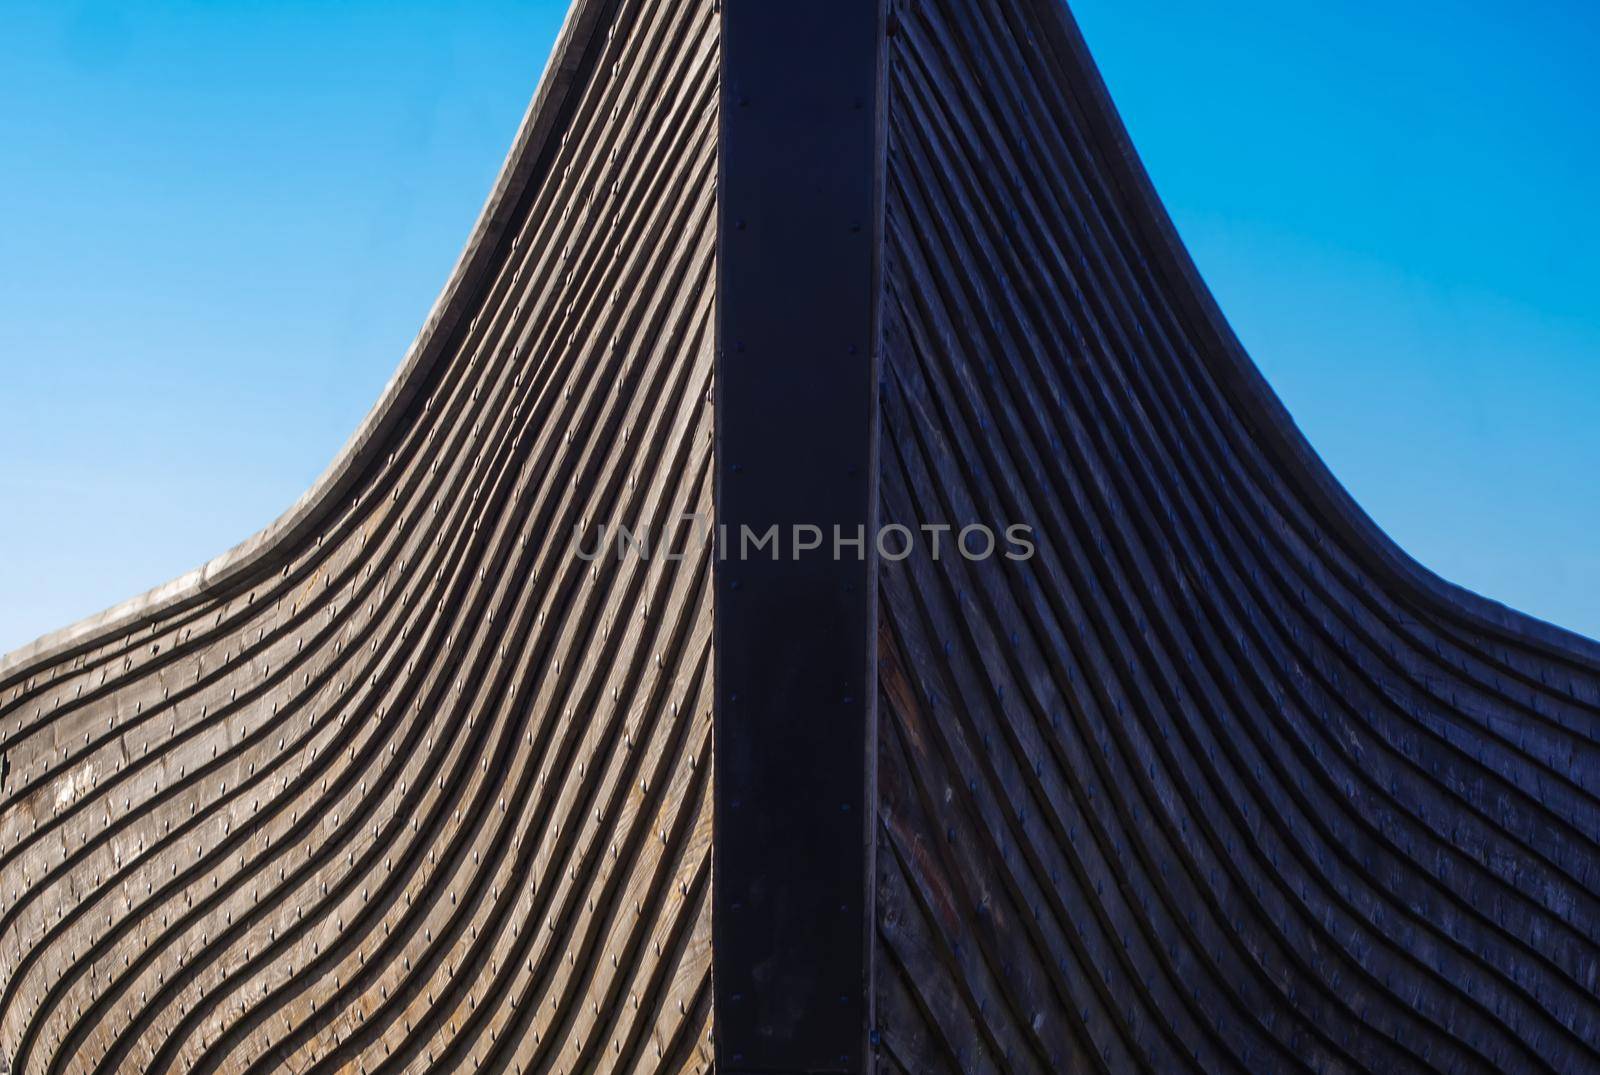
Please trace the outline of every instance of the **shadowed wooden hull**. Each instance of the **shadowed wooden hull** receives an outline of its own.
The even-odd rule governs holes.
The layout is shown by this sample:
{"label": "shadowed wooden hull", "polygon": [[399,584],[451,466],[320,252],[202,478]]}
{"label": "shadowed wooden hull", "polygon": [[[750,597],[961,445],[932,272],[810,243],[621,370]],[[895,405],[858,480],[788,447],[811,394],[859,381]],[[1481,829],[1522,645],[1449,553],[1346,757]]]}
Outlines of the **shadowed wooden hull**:
{"label": "shadowed wooden hull", "polygon": [[1400,554],[1341,493],[1289,423],[1209,303],[1141,174],[1073,26],[1057,7],[1027,0],[904,3],[890,48],[881,504],[885,522],[1025,520],[1035,524],[1039,555],[1025,564],[920,555],[881,567],[878,1025],[892,1062],[908,1071],[1586,1071],[1599,1069],[1600,864],[1600,649],[1438,582]]}

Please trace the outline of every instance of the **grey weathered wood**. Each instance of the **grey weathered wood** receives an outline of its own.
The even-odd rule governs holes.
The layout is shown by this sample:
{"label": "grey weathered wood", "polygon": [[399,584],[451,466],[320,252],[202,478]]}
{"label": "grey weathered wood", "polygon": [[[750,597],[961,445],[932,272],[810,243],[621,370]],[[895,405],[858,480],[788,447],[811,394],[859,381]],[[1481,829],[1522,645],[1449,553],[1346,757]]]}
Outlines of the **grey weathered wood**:
{"label": "grey weathered wood", "polygon": [[395,387],[322,485],[286,520],[196,577],[9,659],[0,689],[0,736],[13,771],[0,821],[0,1035],[17,1071],[514,1070],[548,1066],[687,1071],[709,1066],[710,654],[709,553],[695,548],[685,561],[577,560],[570,535],[581,519],[663,522],[686,510],[710,511],[717,23],[710,3],[579,5],[469,252]]}

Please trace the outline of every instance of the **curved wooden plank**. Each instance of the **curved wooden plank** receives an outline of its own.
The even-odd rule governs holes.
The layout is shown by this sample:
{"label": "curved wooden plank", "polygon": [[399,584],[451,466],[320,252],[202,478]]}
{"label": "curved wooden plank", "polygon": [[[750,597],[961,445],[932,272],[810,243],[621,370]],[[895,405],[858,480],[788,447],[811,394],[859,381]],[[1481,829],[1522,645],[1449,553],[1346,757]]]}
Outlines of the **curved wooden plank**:
{"label": "curved wooden plank", "polygon": [[266,532],[191,578],[8,658],[0,685],[0,746],[8,766],[0,812],[0,1047],[13,1072],[705,1070],[710,1062],[711,637],[709,550],[691,545],[685,558],[578,558],[574,530],[606,520],[663,530],[684,511],[711,512],[718,22],[710,0],[577,4],[497,188],[445,296],[376,411],[309,497]]}
{"label": "curved wooden plank", "polygon": [[885,255],[882,509],[885,522],[1033,524],[1039,553],[1025,564],[918,553],[882,566],[880,805],[880,890],[878,1005],[891,1055],[930,1048],[930,1028],[949,1032],[958,1067],[1008,1070],[1579,1071],[1600,1064],[1596,868],[1600,850],[1600,647],[1441,583],[1394,548],[1327,475],[1226,329],[1148,187],[1071,20],[1050,0],[907,0],[891,46]]}

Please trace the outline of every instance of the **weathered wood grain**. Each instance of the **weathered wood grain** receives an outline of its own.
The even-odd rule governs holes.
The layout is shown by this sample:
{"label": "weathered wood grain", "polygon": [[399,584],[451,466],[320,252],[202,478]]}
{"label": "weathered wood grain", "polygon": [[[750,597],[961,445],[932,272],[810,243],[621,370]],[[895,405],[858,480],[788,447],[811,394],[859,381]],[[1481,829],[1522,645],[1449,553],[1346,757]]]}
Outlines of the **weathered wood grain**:
{"label": "weathered wood grain", "polygon": [[710,1063],[711,670],[709,552],[692,546],[686,559],[577,559],[573,527],[613,521],[662,529],[683,511],[710,513],[718,24],[711,2],[578,4],[468,255],[425,332],[433,357],[408,361],[375,418],[306,505],[220,566],[7,659],[0,687],[0,745],[9,767],[0,814],[0,1044],[12,1071],[706,1071]]}
{"label": "weathered wood grain", "polygon": [[1025,564],[919,555],[881,568],[879,1004],[886,1055],[905,1068],[930,1051],[967,1070],[1580,1071],[1600,1064],[1595,871],[1600,833],[1595,765],[1600,649],[1438,581],[1406,558],[1338,490],[1226,330],[1155,202],[1070,19],[1049,0],[906,0],[891,47],[885,256],[882,493],[885,522],[1031,523],[1039,555]]}

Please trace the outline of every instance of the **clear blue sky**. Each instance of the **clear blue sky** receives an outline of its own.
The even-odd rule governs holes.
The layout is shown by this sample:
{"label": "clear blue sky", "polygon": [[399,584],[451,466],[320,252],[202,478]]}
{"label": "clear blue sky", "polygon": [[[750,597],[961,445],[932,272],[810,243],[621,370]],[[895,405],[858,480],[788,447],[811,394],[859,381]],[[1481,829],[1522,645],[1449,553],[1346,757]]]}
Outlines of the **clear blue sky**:
{"label": "clear blue sky", "polygon": [[[0,651],[110,605],[195,566],[271,521],[318,475],[356,426],[403,354],[464,242],[542,68],[563,7],[552,2],[11,2],[0,15],[0,442]],[[1600,72],[1600,8],[1589,0],[1285,3],[1274,0],[1079,0],[1074,8],[1160,191],[1230,319],[1315,446],[1376,520],[1431,568],[1480,592],[1591,635],[1600,635]]]}

